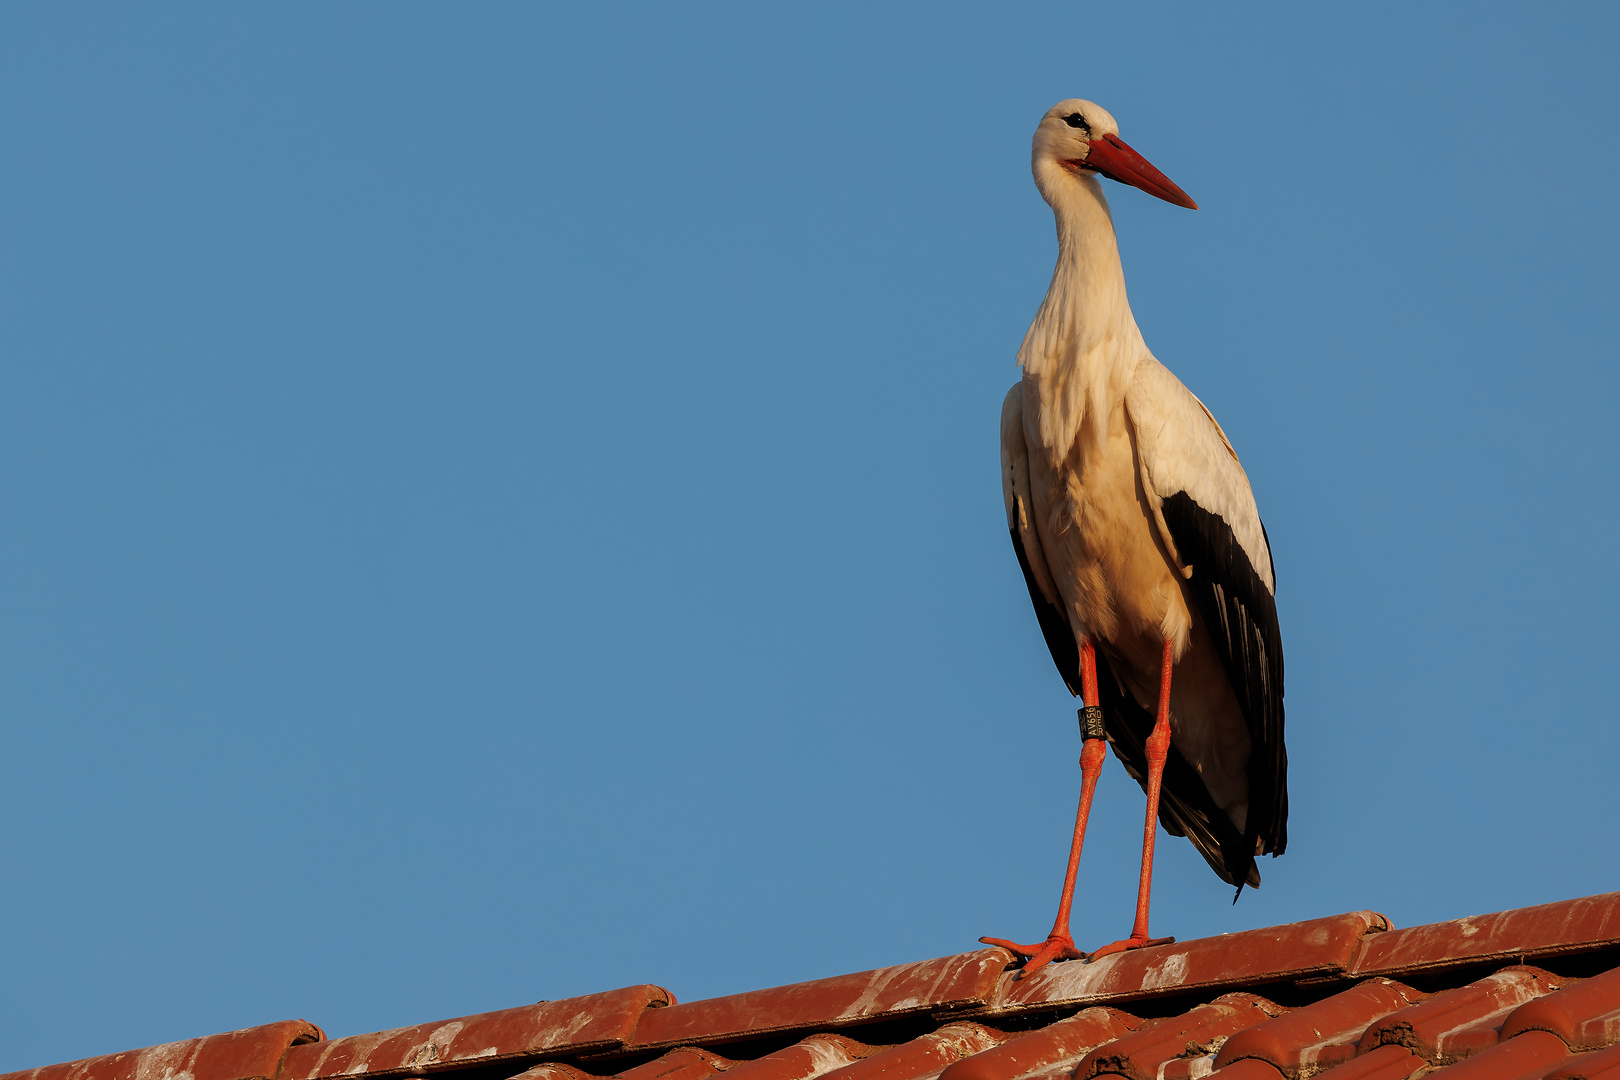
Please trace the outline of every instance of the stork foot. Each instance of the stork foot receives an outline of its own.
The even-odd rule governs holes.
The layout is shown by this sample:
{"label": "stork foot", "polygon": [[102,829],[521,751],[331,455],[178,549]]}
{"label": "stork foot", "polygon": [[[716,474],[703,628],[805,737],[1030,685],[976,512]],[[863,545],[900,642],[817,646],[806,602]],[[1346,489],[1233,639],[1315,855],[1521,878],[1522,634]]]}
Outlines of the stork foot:
{"label": "stork foot", "polygon": [[1094,961],[1103,957],[1125,951],[1174,943],[1175,937],[1150,938],[1133,936],[1103,946],[1091,953],[1088,958],[1089,961]]}
{"label": "stork foot", "polygon": [[1022,978],[1055,960],[1083,960],[1087,955],[1075,947],[1072,939],[1068,934],[1054,933],[1039,945],[1021,945],[1005,939],[981,937],[979,942],[1000,947],[1027,958],[1027,962],[1017,977]]}

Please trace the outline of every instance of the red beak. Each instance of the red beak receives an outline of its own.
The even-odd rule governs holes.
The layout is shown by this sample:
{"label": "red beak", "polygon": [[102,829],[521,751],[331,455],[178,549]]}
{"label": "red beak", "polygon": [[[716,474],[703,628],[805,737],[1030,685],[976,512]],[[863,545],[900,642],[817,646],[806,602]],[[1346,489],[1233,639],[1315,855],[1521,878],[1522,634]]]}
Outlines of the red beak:
{"label": "red beak", "polygon": [[1110,179],[1134,186],[1168,202],[1190,209],[1197,209],[1197,204],[1179,187],[1116,135],[1109,134],[1089,142],[1089,152],[1086,160],[1070,162],[1077,166],[1093,170]]}

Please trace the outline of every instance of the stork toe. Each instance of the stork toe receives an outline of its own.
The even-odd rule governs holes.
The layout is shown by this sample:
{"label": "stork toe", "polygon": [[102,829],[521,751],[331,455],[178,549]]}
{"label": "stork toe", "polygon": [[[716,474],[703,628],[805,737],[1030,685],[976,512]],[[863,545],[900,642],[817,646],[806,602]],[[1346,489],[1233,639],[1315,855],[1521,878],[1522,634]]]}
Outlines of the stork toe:
{"label": "stork toe", "polygon": [[1172,937],[1152,938],[1143,937],[1139,938],[1133,937],[1113,942],[1103,946],[1091,953],[1087,961],[1093,961],[1109,955],[1135,949],[1144,948],[1175,943],[1176,938]]}
{"label": "stork toe", "polygon": [[978,938],[981,943],[1004,948],[1028,960],[1017,977],[1021,978],[1056,960],[1085,960],[1086,954],[1077,949],[1068,934],[1054,933],[1039,945],[1022,945],[1009,940],[986,937]]}

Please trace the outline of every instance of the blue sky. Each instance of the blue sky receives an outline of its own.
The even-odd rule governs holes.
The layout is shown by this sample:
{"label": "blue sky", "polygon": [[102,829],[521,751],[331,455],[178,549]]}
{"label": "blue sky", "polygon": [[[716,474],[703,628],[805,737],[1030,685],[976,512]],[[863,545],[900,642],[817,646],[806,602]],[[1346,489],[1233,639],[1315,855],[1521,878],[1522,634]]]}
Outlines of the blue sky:
{"label": "blue sky", "polygon": [[[1185,841],[1161,841],[1154,929],[1185,938],[1368,907],[1409,924],[1617,889],[1615,664],[1618,279],[1616,14],[1608,5],[1204,5],[1026,6],[13,5],[0,12],[0,471],[0,1070],[296,1017],[343,1035],[651,980],[689,999],[969,950],[980,933],[1039,939],[1052,917],[1079,778],[1073,705],[1047,658],[1004,529],[996,464],[999,404],[1055,255],[1051,218],[1028,178],[1028,136],[1056,99],[1088,96],[1115,114],[1126,139],[1200,202],[1196,214],[1110,186],[1133,305],[1150,346],[1215,412],[1243,455],[1276,551],[1292,765],[1291,849],[1237,905]],[[1074,924],[1083,946],[1129,929],[1142,795],[1112,762],[1100,787]]]}

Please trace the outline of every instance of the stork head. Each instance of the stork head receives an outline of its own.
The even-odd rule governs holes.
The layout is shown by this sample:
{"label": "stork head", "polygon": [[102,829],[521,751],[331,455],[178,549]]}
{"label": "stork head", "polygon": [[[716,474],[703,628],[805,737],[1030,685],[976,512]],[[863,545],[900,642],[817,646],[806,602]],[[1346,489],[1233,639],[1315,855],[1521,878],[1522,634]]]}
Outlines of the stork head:
{"label": "stork head", "polygon": [[1163,200],[1191,209],[1197,209],[1197,203],[1119,137],[1117,123],[1109,113],[1094,103],[1080,99],[1068,99],[1053,106],[1043,117],[1033,137],[1033,167],[1037,183],[1050,202],[1054,193],[1047,188],[1066,174],[1070,176],[1098,175],[1139,188]]}

